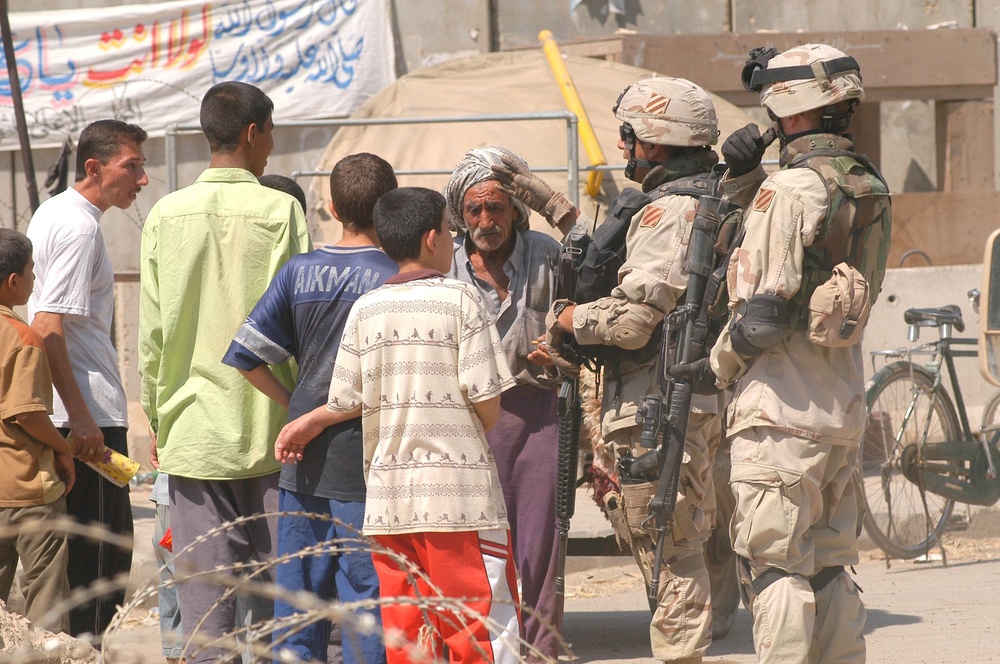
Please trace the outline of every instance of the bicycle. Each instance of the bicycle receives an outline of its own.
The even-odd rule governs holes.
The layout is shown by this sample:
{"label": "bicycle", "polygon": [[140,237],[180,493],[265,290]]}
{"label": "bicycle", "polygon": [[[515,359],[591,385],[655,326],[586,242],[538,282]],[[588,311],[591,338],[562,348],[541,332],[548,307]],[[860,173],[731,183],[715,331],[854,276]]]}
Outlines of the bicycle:
{"label": "bicycle", "polygon": [[[867,423],[862,444],[858,476],[865,509],[863,525],[870,538],[890,557],[908,559],[928,554],[948,526],[956,502],[988,506],[1000,500],[1000,479],[997,475],[1000,459],[997,443],[1000,434],[1000,394],[986,408],[980,429],[973,434],[954,363],[956,357],[978,357],[978,351],[960,348],[979,343],[976,338],[956,338],[953,333],[965,331],[961,311],[955,304],[935,309],[909,309],[904,313],[910,343],[918,342],[920,327],[937,328],[939,340],[916,346],[872,352],[873,370],[878,356],[896,360],[875,371],[866,388]],[[951,395],[942,380],[942,365],[948,371]],[[968,294],[976,307],[979,293],[975,289]],[[929,356],[925,363],[914,362],[914,356]]]}

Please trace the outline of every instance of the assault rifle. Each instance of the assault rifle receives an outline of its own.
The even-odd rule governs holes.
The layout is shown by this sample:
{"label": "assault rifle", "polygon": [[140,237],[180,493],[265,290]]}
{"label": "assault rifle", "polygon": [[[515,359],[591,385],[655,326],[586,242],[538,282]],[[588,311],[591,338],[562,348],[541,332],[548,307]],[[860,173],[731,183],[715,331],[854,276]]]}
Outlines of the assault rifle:
{"label": "assault rifle", "polygon": [[[579,441],[582,412],[578,378],[564,375],[558,396],[558,442],[557,461],[556,514],[559,532],[556,582],[556,593],[561,611],[565,596],[565,573],[570,521],[575,511],[575,502],[579,449]],[[557,276],[556,299],[574,299],[577,270],[582,259],[589,237],[581,226],[575,226],[566,235],[560,255]],[[577,357],[571,334],[565,334],[561,352],[568,360]]]}
{"label": "assault rifle", "polygon": [[666,538],[670,535],[677,498],[692,396],[690,381],[671,377],[667,370],[675,364],[689,363],[703,356],[707,337],[709,308],[705,296],[709,278],[716,269],[714,244],[729,202],[725,199],[703,194],[699,200],[684,268],[690,274],[683,304],[665,317],[658,366],[658,386],[662,395],[647,395],[639,406],[636,419],[641,426],[640,447],[650,450],[634,457],[631,453],[619,461],[619,474],[623,481],[657,481],[657,489],[650,503],[650,515],[641,525],[658,535],[649,596],[653,603],[657,601],[662,558]]}

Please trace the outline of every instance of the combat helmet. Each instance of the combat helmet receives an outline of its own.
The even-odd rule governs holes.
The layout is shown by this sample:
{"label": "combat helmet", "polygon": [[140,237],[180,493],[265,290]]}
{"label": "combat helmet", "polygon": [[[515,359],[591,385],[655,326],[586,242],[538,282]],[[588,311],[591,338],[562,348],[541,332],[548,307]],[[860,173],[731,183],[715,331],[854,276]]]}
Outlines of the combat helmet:
{"label": "combat helmet", "polygon": [[[759,93],[761,102],[775,118],[783,118],[814,109],[824,109],[824,130],[840,133],[846,130],[853,107],[864,98],[860,68],[854,58],[831,46],[822,44],[806,44],[791,48],[779,54],[775,49],[756,49],[750,53],[750,57],[743,70],[743,83],[747,90]],[[851,101],[845,114],[840,102]]]}
{"label": "combat helmet", "polygon": [[625,175],[630,178],[636,166],[651,168],[655,164],[635,158],[635,139],[648,143],[680,147],[698,147],[714,145],[719,137],[718,120],[712,99],[702,88],[683,78],[655,77],[641,80],[627,87],[619,97],[612,110],[621,124],[621,137],[630,156]]}

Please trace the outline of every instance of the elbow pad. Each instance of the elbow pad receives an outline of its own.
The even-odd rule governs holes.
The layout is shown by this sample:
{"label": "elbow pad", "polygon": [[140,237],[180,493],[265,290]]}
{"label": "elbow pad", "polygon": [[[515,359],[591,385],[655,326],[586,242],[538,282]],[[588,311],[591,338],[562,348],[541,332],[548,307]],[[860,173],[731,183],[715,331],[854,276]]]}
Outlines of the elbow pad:
{"label": "elbow pad", "polygon": [[787,301],[779,296],[768,294],[756,294],[738,308],[730,327],[731,342],[734,350],[745,357],[752,358],[778,343],[785,335],[788,329],[786,312],[787,308]]}

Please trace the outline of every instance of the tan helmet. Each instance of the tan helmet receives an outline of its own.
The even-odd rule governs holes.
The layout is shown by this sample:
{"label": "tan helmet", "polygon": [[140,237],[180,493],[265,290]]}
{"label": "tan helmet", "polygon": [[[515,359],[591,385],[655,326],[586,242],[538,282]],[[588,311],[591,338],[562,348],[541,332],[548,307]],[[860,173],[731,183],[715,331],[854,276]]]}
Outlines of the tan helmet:
{"label": "tan helmet", "polygon": [[625,89],[612,109],[617,119],[631,126],[636,138],[648,143],[675,146],[706,146],[715,144],[719,136],[718,121],[714,105],[710,97],[702,88],[683,78],[657,77],[638,81]]}
{"label": "tan helmet", "polygon": [[831,46],[820,44],[808,44],[795,47],[773,56],[767,61],[766,69],[759,69],[753,73],[753,82],[760,93],[761,104],[769,109],[777,116],[783,118],[810,110],[833,105],[846,100],[855,100],[859,102],[864,98],[860,68],[854,58]]}

